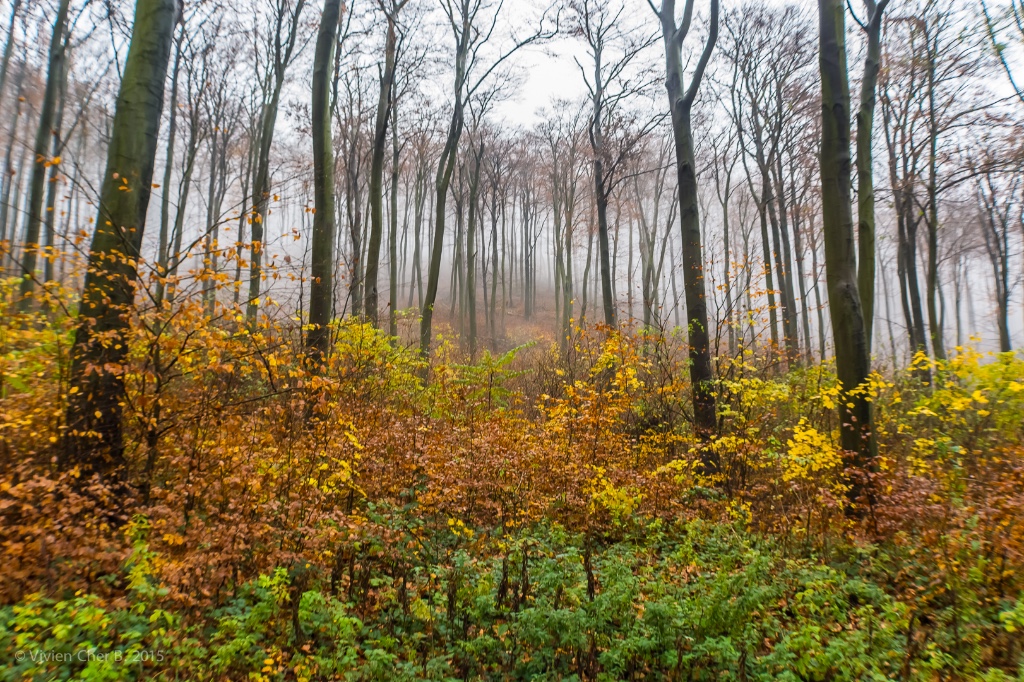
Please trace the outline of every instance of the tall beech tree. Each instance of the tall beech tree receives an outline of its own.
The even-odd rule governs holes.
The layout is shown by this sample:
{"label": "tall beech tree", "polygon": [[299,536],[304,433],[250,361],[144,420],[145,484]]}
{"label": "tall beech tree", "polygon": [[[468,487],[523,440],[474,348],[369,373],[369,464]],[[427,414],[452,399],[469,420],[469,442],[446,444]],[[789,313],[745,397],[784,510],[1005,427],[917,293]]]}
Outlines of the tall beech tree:
{"label": "tall beech tree", "polygon": [[[719,21],[719,1],[711,0],[709,32],[699,59],[687,86],[684,80],[682,46],[692,26],[694,0],[685,0],[681,24],[677,24],[675,0],[663,0],[660,9],[649,3],[661,23],[666,63],[666,86],[670,109],[676,162],[683,258],[683,282],[689,342],[690,374],[693,394],[694,428],[701,441],[708,441],[716,431],[716,403],[714,391],[704,272],[704,259],[699,211],[699,201],[692,124],[692,107],[718,37]],[[704,448],[701,460],[705,474],[716,474],[719,468],[718,456],[709,448]]]}
{"label": "tall beech tree", "polygon": [[[822,124],[820,167],[826,277],[833,331],[837,376],[845,394],[839,401],[841,420],[841,445],[847,453],[847,464],[863,473],[873,467],[877,449],[873,425],[872,405],[866,391],[860,390],[870,374],[870,358],[864,314],[858,284],[851,190],[852,186],[850,98],[845,41],[845,4],[840,0],[819,0],[819,63],[822,93]],[[855,504],[870,493],[863,475],[854,474],[848,497]]]}
{"label": "tall beech tree", "polygon": [[[615,302],[614,264],[609,241],[610,229],[608,211],[610,199],[621,179],[623,165],[635,145],[650,131],[647,125],[633,133],[618,114],[622,103],[646,90],[649,84],[648,80],[633,73],[647,48],[654,44],[654,38],[627,27],[627,6],[618,0],[574,0],[569,4],[573,15],[572,33],[586,44],[590,62],[585,66],[577,60],[592,105],[588,129],[593,161],[592,177],[594,185],[602,298],[605,325],[615,326],[617,321]],[[626,134],[614,138],[611,130],[614,126]]]}
{"label": "tall beech tree", "polygon": [[371,222],[365,273],[365,299],[364,310],[367,317],[374,326],[379,326],[379,284],[380,252],[384,229],[383,220],[384,188],[383,177],[388,128],[392,118],[396,85],[396,67],[399,39],[397,27],[398,15],[408,0],[380,0],[380,7],[385,16],[387,28],[384,53],[384,63],[379,77],[380,88],[376,113],[371,161],[371,170],[369,191],[370,215]]}
{"label": "tall beech tree", "polygon": [[311,273],[309,307],[309,329],[306,339],[307,354],[313,366],[319,367],[328,356],[330,340],[329,324],[333,307],[334,244],[336,228],[333,136],[331,130],[330,84],[341,11],[341,0],[325,0],[315,48],[312,84],[311,125],[313,152],[313,182],[314,204],[311,251]]}
{"label": "tall beech tree", "polygon": [[83,481],[94,474],[107,481],[120,478],[124,451],[121,420],[125,389],[122,368],[128,352],[128,315],[133,302],[147,209],[151,192],[166,77],[175,23],[180,10],[177,0],[137,0],[130,43],[117,100],[99,199],[99,208],[90,251],[71,359],[65,441],[60,465],[66,470],[76,467]]}
{"label": "tall beech tree", "polygon": [[51,164],[60,162],[50,157],[47,148],[53,137],[58,96],[66,73],[65,64],[67,42],[66,33],[70,0],[59,0],[48,53],[48,64],[46,82],[34,147],[28,214],[22,264],[21,307],[25,311],[31,304],[31,297],[36,279],[35,271],[40,245],[41,230],[44,220],[44,198],[47,170]]}
{"label": "tall beech tree", "polygon": [[301,17],[307,0],[274,0],[272,21],[273,28],[266,37],[266,54],[262,56],[265,68],[262,81],[264,98],[260,116],[261,127],[259,135],[259,144],[250,205],[251,239],[249,293],[247,307],[247,318],[250,324],[255,322],[260,300],[261,284],[263,276],[262,259],[265,237],[265,226],[271,195],[270,154],[274,137],[279,107],[287,70],[297,55],[297,47],[302,26]]}
{"label": "tall beech tree", "polygon": [[859,108],[857,113],[856,162],[858,193],[858,285],[863,311],[869,354],[871,349],[874,314],[876,258],[875,197],[872,160],[873,128],[877,86],[881,60],[881,32],[883,15],[889,0],[864,0],[867,17],[867,24],[859,22],[866,34],[867,41],[863,74],[861,83]]}

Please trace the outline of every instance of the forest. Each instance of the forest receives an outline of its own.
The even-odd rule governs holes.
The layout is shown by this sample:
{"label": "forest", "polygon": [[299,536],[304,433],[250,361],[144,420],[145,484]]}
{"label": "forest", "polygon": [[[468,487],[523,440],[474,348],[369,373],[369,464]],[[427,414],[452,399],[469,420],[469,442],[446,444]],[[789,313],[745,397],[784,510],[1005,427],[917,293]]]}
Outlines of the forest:
{"label": "forest", "polygon": [[547,680],[1024,681],[1024,353],[1024,106],[1024,0],[235,0],[0,0],[0,682],[27,680]]}

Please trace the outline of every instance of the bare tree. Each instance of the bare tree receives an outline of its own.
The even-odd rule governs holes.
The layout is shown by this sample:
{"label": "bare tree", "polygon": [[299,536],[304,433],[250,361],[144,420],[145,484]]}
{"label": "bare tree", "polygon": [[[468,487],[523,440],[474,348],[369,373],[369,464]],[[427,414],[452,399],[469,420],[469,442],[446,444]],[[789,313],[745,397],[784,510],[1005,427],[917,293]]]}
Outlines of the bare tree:
{"label": "bare tree", "polygon": [[251,239],[249,292],[247,304],[247,318],[250,324],[255,322],[259,305],[262,277],[262,256],[265,238],[265,221],[268,215],[268,207],[271,196],[270,156],[276,125],[281,96],[287,71],[299,51],[302,14],[307,0],[272,0],[270,20],[273,28],[264,36],[265,44],[257,50],[263,99],[260,117],[261,124],[257,157],[250,206]]}
{"label": "bare tree", "polygon": [[[647,89],[651,82],[647,75],[634,73],[647,49],[654,44],[655,37],[642,33],[640,28],[629,28],[626,17],[627,5],[619,0],[573,0],[569,6],[572,13],[572,33],[586,44],[590,61],[586,67],[577,61],[591,101],[591,113],[588,130],[593,157],[593,173],[602,297],[605,325],[616,326],[616,318],[609,236],[608,206],[610,197],[622,178],[623,165],[638,143],[653,126],[653,121],[634,130],[626,122],[630,117],[622,111],[625,103]],[[617,128],[621,134],[617,139],[611,131]]]}
{"label": "bare tree", "polygon": [[[693,395],[695,432],[702,441],[708,441],[717,431],[716,404],[711,361],[704,270],[704,258],[698,201],[698,193],[691,114],[693,104],[718,37],[719,21],[719,0],[710,0],[710,19],[709,30],[701,55],[688,84],[684,80],[682,48],[691,27],[694,0],[686,0],[681,24],[677,24],[675,0],[663,0],[659,11],[651,2],[651,7],[661,22],[666,62],[666,85],[671,116],[676,158],[683,256],[683,273],[689,341],[690,373]],[[717,474],[719,467],[718,455],[709,446],[702,450],[701,463],[705,474]]]}

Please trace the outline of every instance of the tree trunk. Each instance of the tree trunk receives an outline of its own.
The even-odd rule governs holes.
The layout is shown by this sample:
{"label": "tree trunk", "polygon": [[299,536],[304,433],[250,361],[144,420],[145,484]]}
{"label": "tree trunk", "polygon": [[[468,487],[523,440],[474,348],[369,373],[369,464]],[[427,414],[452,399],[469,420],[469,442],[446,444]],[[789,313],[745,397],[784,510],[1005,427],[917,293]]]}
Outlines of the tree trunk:
{"label": "tree trunk", "polygon": [[157,260],[157,279],[155,299],[158,303],[164,299],[169,262],[170,206],[170,191],[173,169],[177,124],[178,84],[183,41],[185,34],[183,23],[175,41],[175,55],[172,69],[171,86],[171,97],[169,109],[168,137],[166,149],[164,174],[161,189],[161,216]]}
{"label": "tree trunk", "polygon": [[598,159],[594,165],[597,210],[598,216],[598,238],[601,285],[604,319],[605,324],[611,327],[616,326],[616,313],[612,288],[612,276],[611,271],[607,209],[608,200],[603,179],[603,163]]}
{"label": "tree trunk", "polygon": [[283,14],[286,10],[284,5],[278,5],[277,34],[274,44],[274,52],[270,66],[273,72],[273,81],[270,99],[265,101],[261,114],[260,146],[251,200],[251,247],[249,291],[246,317],[250,325],[256,324],[260,298],[262,276],[262,256],[265,245],[265,222],[269,212],[268,207],[270,200],[270,153],[273,141],[280,99],[287,68],[292,59],[300,25],[300,18],[306,0],[296,0],[286,30],[283,25],[285,21]]}
{"label": "tree trunk", "polygon": [[364,311],[370,321],[375,327],[379,327],[379,312],[378,275],[380,263],[380,251],[383,232],[383,182],[384,158],[388,126],[390,121],[394,95],[394,80],[397,42],[394,17],[389,15],[387,21],[387,35],[385,47],[385,65],[380,80],[380,89],[377,107],[371,161],[371,171],[369,192],[371,227],[368,243],[368,251],[365,266],[365,300]]}
{"label": "tree trunk", "polygon": [[476,242],[478,206],[478,192],[482,161],[484,150],[484,143],[480,142],[479,146],[473,155],[473,167],[470,181],[468,215],[466,259],[467,266],[466,273],[466,294],[468,322],[468,337],[471,363],[475,360],[477,337],[476,298]]}
{"label": "tree trunk", "polygon": [[[699,201],[691,120],[691,108],[718,35],[719,9],[718,0],[711,0],[710,11],[711,15],[710,32],[689,88],[684,91],[681,50],[685,32],[676,29],[674,0],[664,0],[660,14],[666,59],[666,85],[670,109],[676,158],[683,259],[683,283],[689,340],[690,375],[693,394],[694,430],[700,441],[709,441],[717,430],[716,401],[709,343],[709,333],[699,210]],[[709,475],[718,474],[719,458],[711,447],[703,447],[701,453],[702,474]],[[692,10],[692,0],[687,0],[686,17]]]}
{"label": "tree trunk", "polygon": [[314,208],[311,247],[311,269],[309,315],[309,328],[306,339],[306,351],[312,369],[320,369],[330,354],[330,323],[333,311],[333,273],[334,267],[335,217],[334,148],[331,127],[330,86],[330,72],[333,64],[342,0],[325,0],[315,47],[312,83],[311,124],[314,175],[313,180]]}
{"label": "tree trunk", "polygon": [[491,349],[496,352],[497,329],[496,325],[499,267],[499,256],[498,241],[499,237],[498,224],[498,193],[496,185],[492,193],[491,216],[491,267],[492,271],[491,292],[491,305],[488,317],[488,325]]}
{"label": "tree trunk", "polygon": [[264,248],[265,226],[270,198],[270,154],[275,128],[281,90],[283,86],[283,73],[275,81],[270,99],[263,109],[259,151],[251,201],[250,230],[251,234],[249,286],[246,317],[249,324],[255,324],[260,301],[262,275],[262,255]]}
{"label": "tree trunk", "polygon": [[[46,252],[43,268],[43,276],[44,282],[51,282],[54,278],[54,261],[58,253],[54,251],[56,235],[57,198],[60,176],[60,164],[54,162],[50,169],[44,215],[44,245]],[[67,97],[67,85],[68,67],[66,57],[62,62],[60,78],[57,110],[55,116],[55,123],[52,135],[52,147],[51,156],[55,159],[62,156],[65,142],[62,137],[62,130]],[[65,52],[68,40],[66,36],[65,41]]]}
{"label": "tree trunk", "polygon": [[[172,303],[177,285],[176,279],[179,267],[183,258],[182,248],[183,234],[185,227],[185,218],[199,144],[199,125],[198,116],[193,115],[191,119],[189,138],[187,143],[185,165],[179,187],[179,192],[174,224],[172,231],[172,238],[173,244],[171,248],[166,295],[167,301]],[[163,301],[157,300],[158,305]]]}
{"label": "tree trunk", "polygon": [[[926,31],[928,42],[927,82],[928,102],[928,131],[929,137],[927,194],[928,200],[926,223],[928,231],[927,296],[927,305],[932,346],[936,359],[946,360],[942,326],[937,309],[938,281],[938,226],[937,147],[939,133],[935,98],[936,54]],[[928,22],[922,22],[926,27]]]}
{"label": "tree trunk", "polygon": [[869,13],[867,28],[867,45],[857,118],[856,155],[856,164],[858,187],[858,287],[862,304],[869,355],[871,350],[874,315],[876,252],[875,202],[872,163],[872,148],[874,113],[876,101],[876,89],[880,68],[882,15],[889,0],[882,0],[876,4],[875,0],[864,0]]}
{"label": "tree trunk", "polygon": [[202,296],[206,310],[212,316],[215,293],[215,280],[212,266],[214,255],[214,233],[217,227],[219,209],[216,198],[219,162],[219,155],[227,152],[218,149],[218,139],[222,136],[218,126],[212,126],[210,145],[210,168],[208,182],[207,209],[207,220],[204,241],[204,246],[202,280]]}
{"label": "tree trunk", "polygon": [[424,356],[428,356],[432,338],[432,316],[437,294],[443,250],[443,239],[445,224],[446,199],[457,159],[457,149],[464,125],[464,92],[467,73],[467,61],[471,37],[468,17],[464,17],[455,53],[454,103],[445,143],[438,164],[435,180],[435,221],[428,274],[427,290],[421,313],[420,340],[420,351]]}
{"label": "tree trunk", "polygon": [[166,74],[177,11],[176,0],[138,0],[130,45],[116,105],[94,236],[92,241],[74,343],[71,352],[70,385],[65,446],[60,465],[65,471],[77,466],[80,480],[86,481],[94,474],[115,480],[122,474],[123,450],[121,417],[124,398],[123,367],[128,351],[128,318],[134,297],[138,262],[151,190]]}
{"label": "tree trunk", "polygon": [[[390,203],[389,250],[389,335],[393,338],[398,336],[398,325],[397,310],[399,293],[398,248],[398,195],[400,151],[397,129],[397,106],[393,101],[391,114],[392,122],[392,155]],[[408,201],[406,204],[403,231],[407,233],[408,219]]]}
{"label": "tree trunk", "polygon": [[850,101],[845,42],[845,4],[840,0],[819,0],[819,60],[822,88],[822,136],[820,157],[826,274],[835,348],[837,375],[845,394],[839,401],[842,418],[841,445],[849,453],[847,463],[856,471],[852,477],[849,495],[852,512],[865,496],[869,505],[873,500],[865,474],[874,467],[877,449],[872,420],[872,405],[864,391],[851,393],[864,385],[870,372],[870,359],[857,278],[851,191],[850,124]]}
{"label": "tree trunk", "polygon": [[0,58],[0,102],[3,102],[3,95],[11,57],[13,52],[14,41],[14,34],[16,29],[18,12],[19,12],[22,0],[14,0],[12,3],[6,42],[2,58]]}
{"label": "tree trunk", "polygon": [[55,112],[65,70],[64,66],[66,45],[65,31],[70,0],[60,0],[53,29],[49,50],[47,77],[33,152],[33,168],[31,178],[28,216],[23,251],[19,309],[26,311],[31,307],[36,278],[35,272],[40,245],[40,233],[44,220],[43,209],[47,170],[53,162],[47,148],[53,144]]}

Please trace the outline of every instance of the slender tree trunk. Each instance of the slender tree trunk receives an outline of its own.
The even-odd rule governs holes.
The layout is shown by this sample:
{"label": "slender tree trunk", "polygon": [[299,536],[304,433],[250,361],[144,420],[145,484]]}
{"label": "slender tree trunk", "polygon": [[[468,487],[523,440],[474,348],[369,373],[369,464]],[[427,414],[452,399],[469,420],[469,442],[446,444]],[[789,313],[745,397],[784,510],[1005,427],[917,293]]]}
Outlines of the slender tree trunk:
{"label": "slender tree trunk", "polygon": [[766,177],[762,177],[762,189],[761,198],[756,200],[758,204],[764,275],[765,277],[770,326],[771,354],[776,353],[780,347],[780,340],[779,336],[775,286],[773,273],[771,247],[768,225],[768,183]]}
{"label": "slender tree trunk", "polygon": [[627,220],[627,274],[626,278],[627,288],[627,308],[628,312],[629,326],[632,327],[634,318],[633,255],[633,234],[634,232],[631,218]]}
{"label": "slender tree trunk", "polygon": [[[824,363],[826,356],[826,337],[827,333],[824,312],[824,307],[821,296],[820,285],[820,272],[818,260],[818,247],[817,240],[813,238],[810,247],[812,258],[812,268],[814,277],[813,286],[815,301],[815,306],[817,313],[817,318],[819,349],[819,362]],[[812,226],[809,232],[813,237],[815,231]]]}
{"label": "slender tree trunk", "polygon": [[262,128],[260,136],[260,146],[251,200],[252,211],[250,223],[251,227],[250,266],[249,289],[247,301],[247,319],[250,324],[255,324],[260,302],[262,278],[262,256],[265,245],[265,226],[270,200],[270,153],[275,129],[284,73],[280,70],[280,76],[275,79],[270,100],[264,108],[262,116]]}
{"label": "slender tree trunk", "polygon": [[[300,25],[301,14],[306,0],[297,0],[291,10],[291,15],[286,31],[282,25],[285,18],[279,14],[277,18],[277,34],[272,62],[273,80],[270,97],[262,109],[261,121],[260,146],[252,194],[250,279],[246,318],[249,324],[254,325],[257,320],[263,274],[262,269],[262,255],[265,248],[265,222],[269,214],[268,208],[270,201],[270,155],[275,129],[281,93],[284,83],[287,68],[292,59]],[[282,6],[278,8],[282,13],[286,9]]]}
{"label": "slender tree trunk", "polygon": [[[44,245],[46,252],[43,268],[44,282],[51,282],[54,278],[54,261],[57,256],[55,250],[57,205],[57,196],[61,177],[60,164],[54,162],[50,169],[44,215]],[[55,160],[62,155],[65,142],[62,137],[62,132],[64,116],[67,99],[67,80],[68,70],[66,57],[62,62],[61,67],[57,112],[55,116],[56,120],[52,136],[52,148],[51,155]],[[67,37],[64,50],[67,50]]]}
{"label": "slender tree trunk", "polygon": [[492,193],[491,216],[491,267],[492,271],[491,292],[491,306],[488,319],[488,325],[492,351],[496,350],[497,332],[496,321],[498,289],[497,290],[499,271],[499,257],[498,240],[499,236],[498,225],[499,219],[498,212],[498,193],[496,185]]}
{"label": "slender tree trunk", "polygon": [[[420,340],[420,351],[424,356],[428,355],[432,339],[432,317],[437,295],[443,251],[443,244],[447,195],[456,162],[457,147],[463,128],[463,106],[461,96],[461,81],[457,77],[456,100],[445,144],[438,166],[435,182],[435,208],[433,238],[428,273],[426,294],[421,313]],[[464,54],[456,60],[463,65],[459,68],[464,69]]]}
{"label": "slender tree trunk", "polygon": [[365,270],[365,313],[373,326],[379,326],[378,277],[380,262],[380,250],[383,232],[383,178],[385,147],[387,140],[387,131],[390,120],[394,94],[394,80],[397,42],[394,17],[389,15],[387,21],[387,35],[385,47],[385,64],[380,80],[380,89],[377,107],[371,161],[371,169],[369,193],[371,226]]}
{"label": "slender tree trunk", "polygon": [[[723,231],[724,267],[724,282],[725,304],[727,319],[727,326],[728,344],[730,356],[735,356],[737,350],[735,316],[731,277],[731,255],[730,240],[729,203],[731,192],[732,175],[729,169],[726,175],[724,187],[724,194],[720,194],[720,202],[722,213]],[[673,275],[672,288],[675,297],[675,280]]]}
{"label": "slender tree trunk", "polygon": [[218,140],[222,136],[218,126],[212,126],[210,145],[210,174],[208,180],[207,213],[207,221],[204,240],[202,287],[204,305],[211,317],[215,296],[215,282],[213,268],[214,248],[214,232],[217,226],[219,209],[216,200],[219,160],[219,155],[226,152],[218,149]]}
{"label": "slender tree trunk", "polygon": [[309,328],[306,339],[306,352],[312,368],[319,369],[328,358],[330,349],[330,323],[333,311],[334,284],[333,280],[336,206],[335,207],[334,153],[330,99],[331,85],[330,73],[334,60],[341,9],[341,0],[325,0],[315,47],[312,82],[311,123],[314,174],[313,179],[314,208],[311,245],[309,319]]}
{"label": "slender tree trunk", "polygon": [[6,40],[3,55],[0,59],[0,102],[3,102],[3,96],[5,88],[7,75],[15,41],[14,35],[17,24],[17,19],[22,0],[13,0],[10,14]]}
{"label": "slender tree trunk", "polygon": [[793,276],[792,252],[790,244],[788,218],[789,212],[785,197],[785,187],[781,161],[781,153],[777,153],[775,170],[776,202],[778,209],[778,221],[772,221],[776,252],[776,265],[781,283],[784,301],[784,325],[786,329],[786,343],[788,362],[799,365],[800,359],[799,336]]}
{"label": "slender tree trunk", "polygon": [[[397,311],[399,289],[397,239],[398,241],[398,194],[400,151],[397,124],[397,105],[393,101],[391,110],[392,154],[390,199],[389,254],[389,335],[393,338],[398,336]],[[408,221],[408,210],[406,207],[405,221],[406,229]]]}
{"label": "slender tree trunk", "polygon": [[571,328],[573,316],[573,260],[572,256],[573,244],[573,231],[575,192],[574,186],[569,197],[562,198],[565,203],[565,213],[563,225],[565,269],[564,273],[562,323],[563,348],[567,349],[571,334]]}
{"label": "slender tree trunk", "polygon": [[[898,359],[894,332],[892,322],[891,302],[888,281],[888,276],[884,267],[881,274],[885,307],[886,320],[893,366],[894,372],[897,368]],[[959,296],[957,302],[959,308]]]}
{"label": "slender tree trunk", "polygon": [[170,224],[170,191],[174,162],[177,125],[178,81],[185,29],[183,23],[175,41],[175,53],[172,70],[168,131],[163,180],[161,187],[161,217],[157,261],[157,281],[155,299],[159,303],[163,301],[169,264],[169,253],[168,248]]}
{"label": "slender tree trunk", "polygon": [[793,231],[795,246],[795,260],[797,281],[799,285],[804,339],[805,343],[806,360],[808,364],[813,363],[812,350],[812,345],[809,318],[808,301],[804,269],[802,237],[801,232],[800,212],[798,208],[794,213]]}
{"label": "slender tree trunk", "polygon": [[464,93],[467,70],[467,61],[471,37],[468,21],[464,21],[458,36],[458,42],[455,55],[455,76],[453,86],[454,104],[445,142],[438,164],[435,180],[435,192],[436,196],[434,233],[428,275],[427,290],[421,313],[420,338],[420,350],[422,355],[428,356],[432,339],[432,317],[437,294],[443,250],[443,239],[445,224],[445,214],[447,194],[457,160],[457,149],[464,125]]}
{"label": "slender tree trunk", "polygon": [[868,11],[867,44],[863,76],[861,84],[859,109],[857,115],[856,162],[858,189],[858,286],[863,310],[869,355],[871,350],[874,315],[876,256],[875,200],[872,163],[872,150],[874,111],[876,102],[876,91],[881,59],[881,35],[882,15],[889,0],[864,0]]}
{"label": "slender tree trunk", "polygon": [[942,326],[937,309],[938,281],[938,178],[937,157],[938,131],[935,92],[936,55],[926,31],[928,42],[927,86],[928,100],[928,132],[929,136],[927,193],[928,201],[926,224],[928,230],[927,297],[927,306],[932,346],[936,359],[946,360]]}
{"label": "slender tree trunk", "polygon": [[469,195],[466,260],[467,264],[466,275],[466,292],[468,323],[468,336],[471,362],[475,360],[477,337],[476,298],[476,243],[479,183],[485,143],[481,142],[473,155],[473,168],[470,182]]}
{"label": "slender tree trunk", "polygon": [[[23,86],[24,86],[25,65],[23,61],[15,79],[15,103],[11,126],[11,131],[5,152],[2,170],[3,176],[3,193],[0,199],[0,243],[7,240],[14,241],[16,229],[12,227],[9,236],[7,229],[9,221],[12,187],[21,181],[21,169],[23,164],[20,160],[17,171],[12,164],[12,157],[15,143],[19,136],[18,132],[21,116]],[[4,269],[0,263],[0,273]],[[25,153],[23,149],[22,158]]]}
{"label": "slender tree trunk", "polygon": [[38,254],[40,247],[40,233],[44,220],[43,208],[47,169],[53,161],[48,152],[54,136],[54,123],[58,97],[62,89],[61,83],[63,79],[66,43],[64,34],[66,27],[70,0],[60,0],[54,22],[49,51],[47,77],[33,152],[33,167],[30,187],[29,206],[21,267],[23,277],[20,287],[20,308],[24,311],[31,307],[36,278],[35,273]]}
{"label": "slender tree trunk", "polygon": [[[244,210],[240,210],[238,218],[236,232],[235,257],[235,271],[233,281],[233,305],[238,306],[240,298],[244,243],[245,239],[245,227],[248,213]],[[258,142],[253,135],[247,140],[246,159],[245,166],[240,180],[241,186],[241,194],[244,202],[249,195],[250,186],[253,178],[254,160],[258,147]],[[162,237],[166,243],[166,234]]]}
{"label": "slender tree trunk", "polygon": [[199,121],[197,116],[193,115],[191,119],[189,137],[186,149],[185,165],[179,187],[178,200],[172,232],[172,239],[173,243],[170,254],[170,261],[168,273],[169,282],[167,287],[166,298],[168,302],[172,302],[177,288],[176,280],[179,267],[184,257],[182,250],[183,234],[185,227],[185,218],[199,144]]}
{"label": "slender tree trunk", "polygon": [[418,160],[417,175],[415,183],[414,212],[414,237],[412,271],[408,303],[407,307],[412,307],[414,303],[414,289],[418,297],[416,300],[419,307],[422,307],[423,292],[421,235],[426,193],[426,174],[421,160]]}

